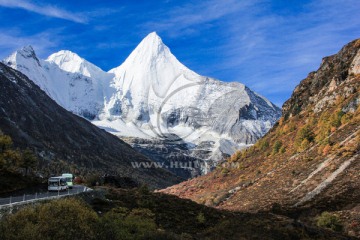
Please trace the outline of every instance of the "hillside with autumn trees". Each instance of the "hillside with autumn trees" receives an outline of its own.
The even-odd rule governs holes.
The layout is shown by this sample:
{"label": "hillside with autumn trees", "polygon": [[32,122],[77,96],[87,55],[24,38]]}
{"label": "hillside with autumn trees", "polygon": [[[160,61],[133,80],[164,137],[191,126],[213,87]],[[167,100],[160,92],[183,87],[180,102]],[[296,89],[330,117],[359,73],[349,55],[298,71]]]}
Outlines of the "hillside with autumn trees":
{"label": "hillside with autumn trees", "polygon": [[319,69],[315,72],[311,72],[295,89],[290,99],[283,105],[281,118],[275,126],[261,139],[253,146],[245,150],[237,152],[218,167],[210,174],[181,183],[161,191],[166,193],[188,198],[200,203],[222,209],[252,212],[267,211],[279,212],[315,225],[322,214],[329,214],[342,224],[342,231],[354,236],[360,236],[360,175],[360,155],[360,40],[354,40],[342,48],[337,54],[324,58]]}

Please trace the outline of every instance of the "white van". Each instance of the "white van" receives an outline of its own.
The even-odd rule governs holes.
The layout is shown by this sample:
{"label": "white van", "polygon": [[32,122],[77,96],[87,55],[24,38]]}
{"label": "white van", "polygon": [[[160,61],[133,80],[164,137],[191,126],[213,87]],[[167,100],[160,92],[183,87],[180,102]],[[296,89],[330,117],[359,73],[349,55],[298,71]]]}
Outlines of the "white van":
{"label": "white van", "polygon": [[64,191],[68,189],[68,184],[67,186],[66,178],[61,176],[57,176],[59,177],[52,177],[48,179],[48,191]]}

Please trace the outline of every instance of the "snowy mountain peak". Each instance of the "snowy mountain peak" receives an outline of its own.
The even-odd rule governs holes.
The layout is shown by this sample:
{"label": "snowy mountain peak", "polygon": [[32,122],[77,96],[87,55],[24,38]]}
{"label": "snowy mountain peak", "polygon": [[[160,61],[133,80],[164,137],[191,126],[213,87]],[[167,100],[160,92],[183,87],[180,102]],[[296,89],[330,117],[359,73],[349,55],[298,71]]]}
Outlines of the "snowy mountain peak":
{"label": "snowy mountain peak", "polygon": [[132,52],[122,65],[109,71],[109,72],[115,74],[115,85],[125,93],[128,92],[135,93],[139,96],[133,96],[133,102],[146,103],[145,96],[146,99],[150,90],[154,92],[157,97],[164,97],[172,84],[177,81],[181,81],[185,78],[191,81],[196,80],[200,76],[189,69],[179,62],[177,58],[172,54],[170,50],[163,42],[156,32],[152,32],[145,37]]}
{"label": "snowy mountain peak", "polygon": [[24,47],[16,51],[12,54],[3,60],[3,62],[9,66],[13,67],[17,70],[16,66],[18,63],[22,63],[26,65],[27,62],[34,62],[38,65],[41,66],[39,59],[38,59],[32,46],[30,45],[26,46],[24,46]]}
{"label": "snowy mountain peak", "polygon": [[35,52],[32,46],[30,45],[26,46],[25,46],[21,49],[16,52],[21,53],[25,55],[26,56],[31,57],[35,55]]}
{"label": "snowy mountain peak", "polygon": [[155,31],[150,33],[141,41],[145,42],[148,41],[153,42],[157,42],[162,43],[162,40],[158,34]]}
{"label": "snowy mountain peak", "polygon": [[78,55],[68,50],[62,50],[49,56],[46,61],[50,63],[54,63],[55,64],[61,69],[67,72],[76,73],[80,73],[88,77],[95,77],[99,75],[99,73],[103,72],[100,68],[82,58]]}
{"label": "snowy mountain peak", "polygon": [[130,55],[126,61],[127,62],[132,62],[136,61],[140,63],[155,61],[159,57],[165,58],[169,58],[173,57],[169,49],[163,42],[161,38],[154,32],[146,36],[138,45],[133,51]]}
{"label": "snowy mountain peak", "polygon": [[[160,37],[155,33],[157,32],[152,32],[145,37],[132,52],[122,65],[114,69],[110,70],[110,72],[114,72],[116,74],[117,70],[131,65],[133,69],[135,67],[145,68],[164,67],[160,64],[168,63],[172,65],[177,68],[184,69],[188,69],[181,64],[171,52],[169,48],[165,45]],[[142,70],[146,71],[149,69],[144,69]]]}
{"label": "snowy mountain peak", "polygon": [[62,50],[58,52],[51,55],[46,59],[49,61],[56,62],[58,65],[62,65],[60,64],[68,62],[72,61],[76,61],[81,62],[86,61],[80,57],[80,56],[73,52],[68,50]]}
{"label": "snowy mountain peak", "polygon": [[152,54],[156,55],[160,53],[165,49],[163,48],[167,48],[164,44],[162,40],[156,33],[157,32],[153,32],[149,34],[140,42],[140,43],[137,48],[139,52],[140,51],[145,51]]}
{"label": "snowy mountain peak", "polygon": [[148,34],[136,47],[128,58],[135,57],[143,56],[144,57],[146,56],[151,57],[155,57],[160,54],[165,50],[168,50],[167,46],[163,43],[162,39],[155,33],[157,32],[153,32],[149,34]]}

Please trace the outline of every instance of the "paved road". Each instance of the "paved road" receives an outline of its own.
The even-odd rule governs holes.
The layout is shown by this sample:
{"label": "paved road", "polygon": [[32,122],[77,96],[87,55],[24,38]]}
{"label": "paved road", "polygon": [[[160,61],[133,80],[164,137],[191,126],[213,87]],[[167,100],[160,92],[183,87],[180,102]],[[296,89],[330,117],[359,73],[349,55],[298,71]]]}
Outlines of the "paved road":
{"label": "paved road", "polygon": [[39,199],[44,199],[58,196],[71,195],[77,194],[81,192],[87,191],[90,189],[86,187],[81,185],[76,185],[72,188],[67,191],[57,192],[46,192],[31,194],[26,194],[19,196],[13,196],[5,198],[0,198],[0,206],[6,205],[19,202],[32,200]]}

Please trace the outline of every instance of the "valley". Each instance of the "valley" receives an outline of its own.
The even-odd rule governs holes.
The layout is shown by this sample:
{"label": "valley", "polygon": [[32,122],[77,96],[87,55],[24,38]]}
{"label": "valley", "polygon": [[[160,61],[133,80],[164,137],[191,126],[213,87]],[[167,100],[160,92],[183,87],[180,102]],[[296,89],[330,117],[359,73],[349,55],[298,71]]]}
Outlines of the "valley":
{"label": "valley", "polygon": [[196,240],[227,239],[295,240],[322,239],[360,239],[360,21],[358,15],[360,5],[354,0],[340,2],[334,1],[153,1],[149,2],[119,1],[106,2],[86,1],[0,0],[0,18],[4,24],[0,28],[0,181],[0,239],[106,239],[135,240],[152,239]]}

